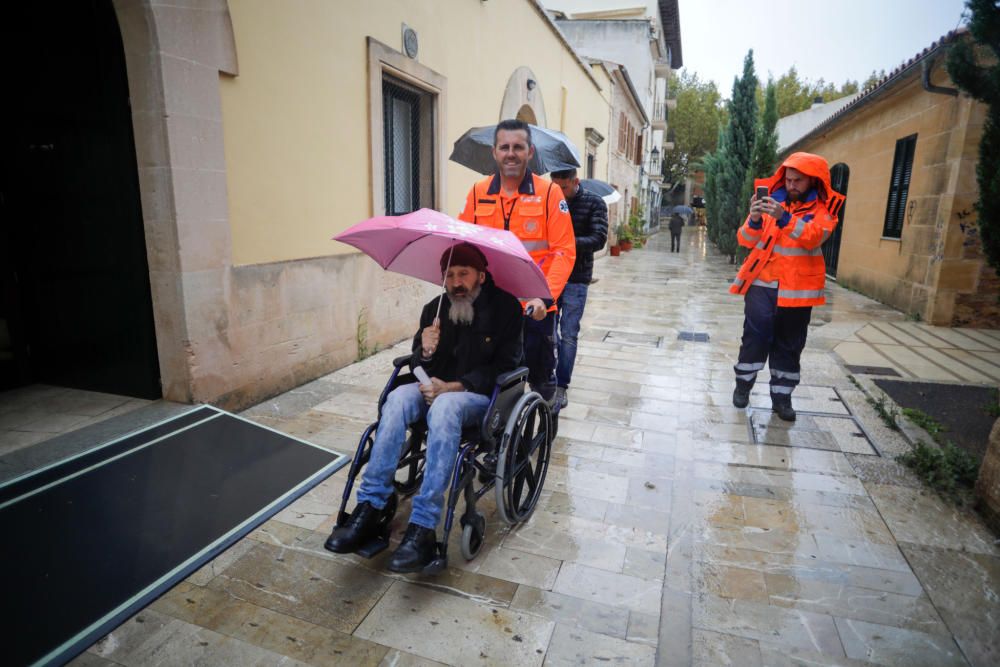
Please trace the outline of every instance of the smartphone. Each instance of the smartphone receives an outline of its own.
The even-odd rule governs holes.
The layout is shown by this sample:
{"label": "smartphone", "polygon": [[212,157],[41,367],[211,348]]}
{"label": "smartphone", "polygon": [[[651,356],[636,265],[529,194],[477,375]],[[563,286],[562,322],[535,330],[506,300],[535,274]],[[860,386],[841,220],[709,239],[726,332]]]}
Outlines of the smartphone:
{"label": "smartphone", "polygon": [[756,199],[759,201],[768,196],[769,194],[767,186],[757,186],[756,191]]}

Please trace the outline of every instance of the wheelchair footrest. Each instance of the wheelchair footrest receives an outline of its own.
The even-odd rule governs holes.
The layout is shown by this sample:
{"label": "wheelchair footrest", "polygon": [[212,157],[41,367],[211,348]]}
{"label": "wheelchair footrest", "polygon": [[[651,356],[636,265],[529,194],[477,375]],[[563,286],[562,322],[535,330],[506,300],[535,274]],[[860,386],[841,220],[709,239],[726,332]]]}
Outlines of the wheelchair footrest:
{"label": "wheelchair footrest", "polygon": [[355,553],[365,558],[371,559],[386,549],[389,545],[388,535],[383,537],[381,536],[375,538],[358,548],[358,549]]}
{"label": "wheelchair footrest", "polygon": [[447,555],[440,555],[435,558],[421,570],[421,574],[428,575],[435,575],[440,573],[447,569],[448,563]]}

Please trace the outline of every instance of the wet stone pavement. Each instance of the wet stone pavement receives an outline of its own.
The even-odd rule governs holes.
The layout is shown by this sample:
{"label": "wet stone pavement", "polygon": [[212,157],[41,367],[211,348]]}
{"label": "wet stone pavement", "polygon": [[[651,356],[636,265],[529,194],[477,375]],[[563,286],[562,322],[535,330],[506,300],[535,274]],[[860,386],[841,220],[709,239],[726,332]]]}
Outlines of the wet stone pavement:
{"label": "wet stone pavement", "polygon": [[[900,313],[834,285],[829,305],[815,310],[795,405],[803,413],[793,427],[770,417],[766,371],[747,411],[731,407],[732,373],[742,319],[740,300],[725,292],[733,269],[706,244],[702,231],[687,228],[681,254],[667,253],[668,239],[654,237],[647,248],[599,260],[584,322],[569,407],[563,412],[542,500],[529,522],[510,530],[498,519],[490,493],[478,505],[487,514],[487,543],[476,560],[464,562],[453,530],[448,571],[434,578],[392,575],[383,568],[388,552],[370,561],[323,550],[344,486],[346,470],[338,473],[91,648],[74,664],[553,665],[578,664],[679,665],[1000,665],[1000,545],[976,519],[947,505],[892,460],[907,444],[880,423],[832,350],[872,322],[902,322]],[[378,393],[404,343],[246,411],[252,419],[340,452],[352,452],[364,427],[374,418]],[[410,503],[403,503],[395,523],[394,541],[404,529]],[[678,339],[681,332],[709,334],[707,343]]]}

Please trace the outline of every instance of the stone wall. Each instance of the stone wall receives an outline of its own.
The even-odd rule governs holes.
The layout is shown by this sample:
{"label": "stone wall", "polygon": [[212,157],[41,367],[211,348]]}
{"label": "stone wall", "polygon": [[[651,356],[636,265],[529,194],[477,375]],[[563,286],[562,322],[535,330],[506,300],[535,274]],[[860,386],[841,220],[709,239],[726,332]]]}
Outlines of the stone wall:
{"label": "stone wall", "polygon": [[[831,165],[842,161],[851,169],[838,269],[838,282],[935,325],[999,326],[997,300],[999,282],[989,277],[979,241],[973,205],[978,196],[975,172],[985,107],[968,97],[938,94],[923,90],[918,69],[869,101],[847,112],[826,131],[793,148],[823,155]],[[918,136],[901,237],[896,239],[882,237],[896,141],[912,135]],[[933,70],[932,80],[936,86],[953,87],[940,65]]]}

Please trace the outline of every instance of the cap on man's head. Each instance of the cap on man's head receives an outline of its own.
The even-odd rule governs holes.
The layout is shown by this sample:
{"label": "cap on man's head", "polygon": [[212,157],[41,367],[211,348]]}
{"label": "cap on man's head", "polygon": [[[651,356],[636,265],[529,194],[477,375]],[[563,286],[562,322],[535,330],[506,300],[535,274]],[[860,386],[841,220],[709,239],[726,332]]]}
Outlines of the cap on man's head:
{"label": "cap on man's head", "polygon": [[449,265],[449,255],[450,257],[450,266],[467,266],[481,272],[485,271],[488,264],[486,257],[479,248],[467,242],[463,242],[455,245],[450,248],[445,250],[440,259],[440,266],[443,273]]}

